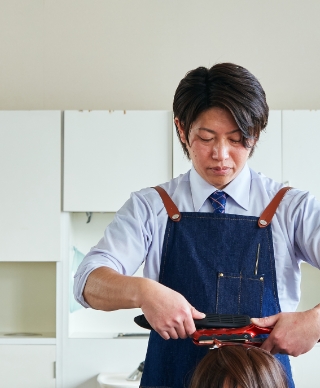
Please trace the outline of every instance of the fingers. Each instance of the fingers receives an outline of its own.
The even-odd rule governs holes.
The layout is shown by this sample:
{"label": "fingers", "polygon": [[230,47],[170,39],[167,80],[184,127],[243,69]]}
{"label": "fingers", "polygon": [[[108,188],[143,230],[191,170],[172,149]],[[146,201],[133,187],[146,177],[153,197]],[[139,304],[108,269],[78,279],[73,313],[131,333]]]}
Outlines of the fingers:
{"label": "fingers", "polygon": [[[320,313],[319,318],[315,309],[311,309],[304,312],[284,313],[280,313],[276,315],[262,319],[252,319],[252,322],[260,326],[271,326],[273,329],[269,336],[262,345],[261,348],[268,351],[273,354],[279,353],[286,354],[296,357],[310,350],[318,340],[320,333]],[[311,321],[313,325],[309,325]]]}
{"label": "fingers", "polygon": [[139,305],[148,321],[155,331],[157,331],[162,338],[167,339],[187,338],[190,335],[195,332],[196,328],[193,319],[202,319],[206,315],[200,312],[190,305],[183,295],[165,286],[153,281],[149,281],[145,292],[140,292],[143,296]]}
{"label": "fingers", "polygon": [[206,315],[203,313],[198,311],[195,307],[191,306],[190,305],[191,309],[191,314],[193,319],[201,319],[205,318]]}
{"label": "fingers", "polygon": [[179,321],[180,322],[175,322],[174,326],[173,326],[162,331],[158,331],[158,333],[163,337],[161,338],[167,339],[171,338],[172,339],[176,339],[180,338],[183,339],[187,338],[191,335],[196,331],[195,325],[193,320],[191,314],[183,320]]}
{"label": "fingers", "polygon": [[190,305],[190,309],[191,315],[189,318],[184,321],[184,327],[186,335],[189,336],[193,334],[196,330],[195,324],[194,323],[194,319],[201,319],[205,318],[206,315],[204,313],[200,312],[194,307]]}
{"label": "fingers", "polygon": [[280,353],[280,349],[275,346],[275,345],[270,337],[263,342],[260,348],[264,350],[269,352],[274,355],[278,353]]}
{"label": "fingers", "polygon": [[167,340],[168,339],[177,339],[179,338],[184,339],[188,337],[188,336],[185,329],[183,324],[180,325],[172,327],[160,332],[159,330],[158,332],[162,337],[163,338]]}
{"label": "fingers", "polygon": [[295,354],[294,346],[296,341],[289,341],[283,336],[279,336],[279,332],[274,335],[271,333],[261,346],[261,349],[265,350],[269,352],[274,355],[279,353],[280,354],[289,354],[293,356],[299,355],[300,353]]}
{"label": "fingers", "polygon": [[188,337],[188,335],[184,327],[179,326],[177,327],[173,327],[169,329],[161,331],[157,331],[160,336],[164,339],[166,340],[171,339],[177,339],[179,338],[184,339]]}
{"label": "fingers", "polygon": [[279,318],[279,314],[277,314],[272,316],[261,318],[251,318],[251,322],[256,325],[262,327],[274,327],[276,324]]}
{"label": "fingers", "polygon": [[175,319],[174,323],[171,327],[167,327],[163,330],[157,330],[161,337],[165,339],[177,339],[179,338],[184,339],[188,337],[193,334],[196,330],[195,324],[193,319],[201,319],[205,317],[205,314],[200,312],[190,305],[190,310],[184,318],[180,317]]}
{"label": "fingers", "polygon": [[[266,340],[265,340],[261,346],[261,349],[265,350],[269,352],[274,355],[274,354],[281,353],[282,348],[277,345],[278,341],[279,342],[277,338],[275,338],[276,331],[273,330]],[[251,318],[251,322],[256,325],[260,327],[267,327],[274,328],[279,320],[280,320],[282,314],[280,313],[278,314],[261,318]]]}
{"label": "fingers", "polygon": [[184,339],[185,338],[193,334],[196,330],[195,324],[193,319],[191,314],[190,317],[184,321],[184,327],[185,335]]}
{"label": "fingers", "polygon": [[177,332],[173,329],[169,329],[171,330],[167,329],[169,330],[167,331],[158,332],[158,333],[163,339],[167,340],[171,338],[172,339],[177,339],[179,338]]}

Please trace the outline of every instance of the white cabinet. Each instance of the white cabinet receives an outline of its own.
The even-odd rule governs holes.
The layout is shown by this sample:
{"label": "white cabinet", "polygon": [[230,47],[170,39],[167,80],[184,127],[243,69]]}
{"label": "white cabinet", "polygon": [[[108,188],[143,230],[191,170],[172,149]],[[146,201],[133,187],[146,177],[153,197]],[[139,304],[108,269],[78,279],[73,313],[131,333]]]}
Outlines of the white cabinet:
{"label": "white cabinet", "polygon": [[320,111],[283,111],[283,142],[284,146],[283,153],[283,174],[284,180],[289,181],[290,186],[309,191],[313,194],[320,200],[320,188],[319,177],[317,173],[317,169],[319,165],[320,120]]}
{"label": "white cabinet", "polygon": [[1,387],[16,388],[55,388],[55,371],[56,349],[55,345],[0,345],[0,371]]}
{"label": "white cabinet", "polygon": [[56,356],[56,262],[60,260],[61,175],[61,111],[0,111],[0,173],[1,187],[0,194],[1,208],[0,231],[0,293],[2,297],[0,303],[1,318],[0,323],[0,366],[1,386],[10,387],[54,388],[55,383],[54,371]]}
{"label": "white cabinet", "polygon": [[172,112],[168,111],[66,111],[64,118],[64,194],[63,207],[64,211],[87,212],[110,212],[117,211],[129,197],[131,192],[139,190],[145,187],[156,185],[171,179],[172,175]]}
{"label": "white cabinet", "polygon": [[1,111],[0,116],[0,179],[1,183],[0,198],[1,207],[0,230],[0,261],[58,261],[60,254],[60,234],[61,162],[61,113],[57,111]]}

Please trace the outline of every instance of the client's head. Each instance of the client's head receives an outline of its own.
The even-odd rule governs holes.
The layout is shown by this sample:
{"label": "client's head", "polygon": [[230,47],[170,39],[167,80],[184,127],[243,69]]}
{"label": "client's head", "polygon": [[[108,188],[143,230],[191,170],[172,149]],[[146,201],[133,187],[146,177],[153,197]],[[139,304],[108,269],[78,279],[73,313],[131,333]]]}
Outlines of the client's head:
{"label": "client's head", "polygon": [[237,346],[223,346],[219,348],[211,350],[202,360],[197,367],[194,373],[191,381],[190,388],[288,388],[286,375],[279,361],[271,354],[261,349],[253,347]]}

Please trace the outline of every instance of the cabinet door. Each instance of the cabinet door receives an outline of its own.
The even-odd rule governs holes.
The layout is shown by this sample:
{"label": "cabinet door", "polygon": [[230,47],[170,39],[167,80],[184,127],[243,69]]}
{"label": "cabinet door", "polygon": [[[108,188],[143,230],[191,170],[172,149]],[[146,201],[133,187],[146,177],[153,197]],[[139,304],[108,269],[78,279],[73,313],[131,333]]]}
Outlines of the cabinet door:
{"label": "cabinet door", "polygon": [[129,197],[131,192],[139,190],[145,187],[152,186],[168,181],[172,176],[172,111],[94,111],[90,112],[65,111],[64,140],[64,193],[63,210],[68,211],[112,212],[118,210]]}
{"label": "cabinet door", "polygon": [[284,146],[283,155],[283,169],[284,179],[288,181],[290,185],[302,190],[308,190],[320,200],[320,187],[318,174],[315,173],[319,165],[320,120],[320,111],[305,111],[283,111],[283,142]]}
{"label": "cabinet door", "polygon": [[266,130],[260,134],[260,138],[256,146],[253,156],[249,159],[248,163],[251,168],[257,172],[261,172],[268,177],[273,179],[278,182],[282,182],[282,144],[281,115],[281,111],[270,111],[268,123]]}
{"label": "cabinet door", "polygon": [[55,388],[55,368],[56,352],[55,345],[0,345],[0,366],[1,386],[4,387],[24,388],[28,387],[37,388]]}
{"label": "cabinet door", "polygon": [[0,229],[0,261],[58,261],[60,254],[60,214],[61,206],[60,202],[61,180],[61,113],[57,111],[1,111],[0,116],[0,178],[1,182],[0,199],[1,206]]}

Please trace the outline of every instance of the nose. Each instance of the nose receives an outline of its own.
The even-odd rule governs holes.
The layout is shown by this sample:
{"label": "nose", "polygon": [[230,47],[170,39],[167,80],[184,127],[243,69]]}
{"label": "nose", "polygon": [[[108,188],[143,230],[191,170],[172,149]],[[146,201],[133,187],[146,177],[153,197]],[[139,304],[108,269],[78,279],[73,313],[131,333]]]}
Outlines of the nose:
{"label": "nose", "polygon": [[215,159],[219,161],[221,161],[225,160],[229,158],[229,149],[228,144],[224,143],[226,142],[220,141],[222,142],[218,142],[214,145],[212,153],[212,158]]}

